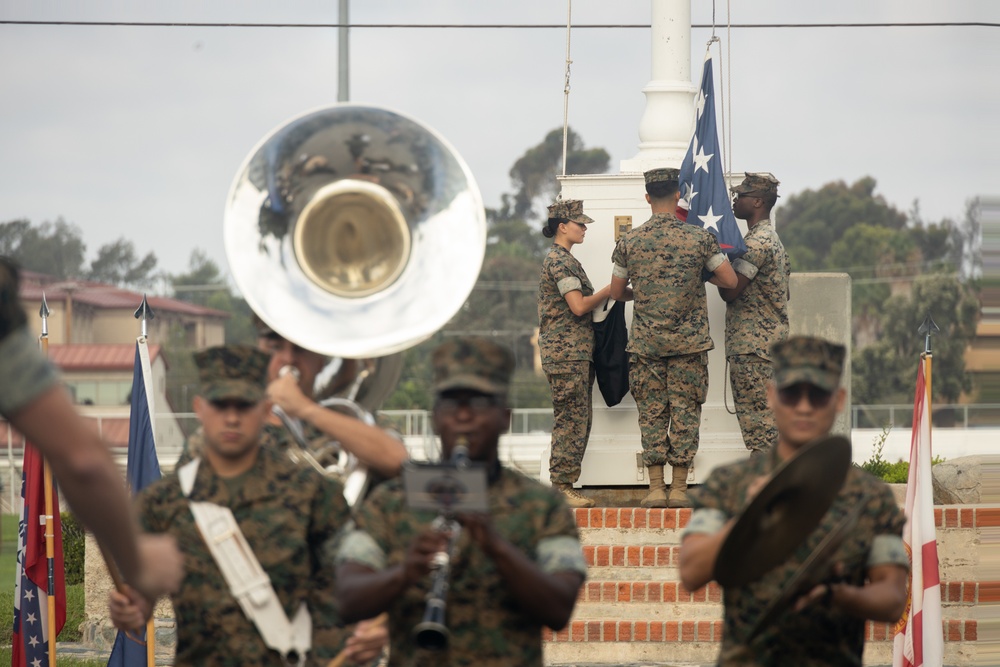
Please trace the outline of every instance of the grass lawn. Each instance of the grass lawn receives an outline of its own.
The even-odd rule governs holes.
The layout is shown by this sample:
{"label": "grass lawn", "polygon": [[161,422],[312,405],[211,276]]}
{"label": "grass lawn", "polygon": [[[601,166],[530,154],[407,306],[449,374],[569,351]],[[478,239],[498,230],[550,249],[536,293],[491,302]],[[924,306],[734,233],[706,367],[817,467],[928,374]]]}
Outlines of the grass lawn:
{"label": "grass lawn", "polygon": [[12,587],[15,580],[16,560],[18,541],[18,527],[19,517],[12,514],[4,514],[0,519],[0,528],[2,539],[0,543],[0,587],[6,588],[8,584]]}
{"label": "grass lawn", "polygon": [[[61,664],[71,664],[75,667],[106,667],[107,663],[107,659],[89,659],[79,658],[63,655],[58,655],[58,647],[57,650],[57,661]],[[0,664],[10,664],[12,659],[10,646],[0,647]]]}
{"label": "grass lawn", "polygon": [[[9,646],[11,639],[14,603],[14,594],[16,570],[18,519],[16,515],[8,514],[2,516],[2,541],[0,541],[0,646]],[[81,637],[78,627],[84,620],[84,585],[67,585],[67,619],[58,641],[79,641]],[[7,655],[0,650],[0,665],[8,662],[2,656]]]}

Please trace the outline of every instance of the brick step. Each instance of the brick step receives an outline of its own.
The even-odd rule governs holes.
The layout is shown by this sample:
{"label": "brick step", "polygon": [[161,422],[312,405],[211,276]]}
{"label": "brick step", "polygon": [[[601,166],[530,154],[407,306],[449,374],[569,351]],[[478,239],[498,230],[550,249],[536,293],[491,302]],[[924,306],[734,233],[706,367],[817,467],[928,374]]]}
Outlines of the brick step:
{"label": "brick step", "polygon": [[[719,619],[722,613],[722,589],[714,582],[694,592],[688,591],[676,580],[648,581],[603,581],[589,579],[581,590],[573,619],[660,620],[692,620]],[[945,620],[962,620],[971,618],[978,605],[990,605],[1000,602],[1000,581],[954,581],[941,583],[942,610]]]}
{"label": "brick step", "polygon": [[[588,580],[581,592],[571,625],[559,632],[545,631],[546,664],[711,664],[716,660],[721,637],[722,590],[714,583],[694,593],[685,590],[678,580],[680,532],[690,519],[691,510],[658,509],[631,507],[604,507],[574,510],[588,567]],[[979,635],[997,626],[990,616],[1000,601],[1000,584],[982,548],[995,542],[1000,526],[1000,507],[994,506],[940,506],[935,509],[944,621],[945,665],[965,665],[988,649]],[[892,624],[867,623],[865,665],[883,665],[892,663]]]}
{"label": "brick step", "polygon": [[[558,632],[544,629],[546,664],[570,664],[584,659],[589,664],[625,664],[642,662],[665,663],[713,663],[718,654],[722,631],[722,622],[718,620],[681,621],[639,620],[573,620],[566,629]],[[963,654],[968,654],[970,642],[977,642],[979,633],[978,620],[947,620],[943,622],[946,664],[963,664]],[[866,626],[865,664],[892,664],[892,624],[868,622]]]}

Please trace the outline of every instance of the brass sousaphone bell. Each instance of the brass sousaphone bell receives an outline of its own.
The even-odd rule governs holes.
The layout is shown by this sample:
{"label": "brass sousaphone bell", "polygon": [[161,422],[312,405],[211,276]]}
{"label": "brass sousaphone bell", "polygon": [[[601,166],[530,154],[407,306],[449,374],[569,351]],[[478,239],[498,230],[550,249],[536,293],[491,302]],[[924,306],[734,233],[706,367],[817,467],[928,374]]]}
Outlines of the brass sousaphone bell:
{"label": "brass sousaphone bell", "polygon": [[388,365],[398,377],[400,353],[436,333],[465,303],[478,277],[485,251],[486,221],[480,193],[467,165],[439,134],[403,114],[374,106],[341,104],[301,114],[274,130],[251,151],[235,177],[228,196],[224,218],[224,240],[231,273],[248,306],[274,331],[301,347],[336,358],[364,360],[373,399],[363,405],[371,413],[387,396],[396,380],[380,381],[372,369]]}

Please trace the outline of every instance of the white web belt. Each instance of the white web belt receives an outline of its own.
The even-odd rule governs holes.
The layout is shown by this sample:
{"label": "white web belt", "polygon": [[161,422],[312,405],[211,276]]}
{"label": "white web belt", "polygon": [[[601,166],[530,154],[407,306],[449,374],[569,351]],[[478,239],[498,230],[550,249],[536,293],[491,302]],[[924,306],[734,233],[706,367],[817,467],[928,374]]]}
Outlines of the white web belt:
{"label": "white web belt", "polygon": [[[266,645],[281,654],[288,664],[305,665],[305,655],[311,647],[312,622],[307,606],[303,601],[290,622],[267,574],[263,569],[247,541],[230,509],[213,503],[191,501],[189,505],[202,536],[233,594],[248,618],[252,620]],[[178,473],[182,491],[186,497],[191,493],[200,459],[196,458],[181,468]]]}

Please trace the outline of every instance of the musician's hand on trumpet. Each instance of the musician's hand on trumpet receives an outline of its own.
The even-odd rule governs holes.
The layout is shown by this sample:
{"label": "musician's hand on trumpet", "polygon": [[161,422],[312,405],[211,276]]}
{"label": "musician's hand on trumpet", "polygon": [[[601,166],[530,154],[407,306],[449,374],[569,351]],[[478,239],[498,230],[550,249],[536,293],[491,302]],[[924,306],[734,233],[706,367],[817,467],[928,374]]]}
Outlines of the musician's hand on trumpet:
{"label": "musician's hand on trumpet", "polygon": [[303,392],[299,384],[299,374],[296,368],[292,366],[283,366],[277,377],[268,384],[267,395],[269,399],[289,416],[296,419],[307,419],[306,413],[312,408],[323,409]]}

